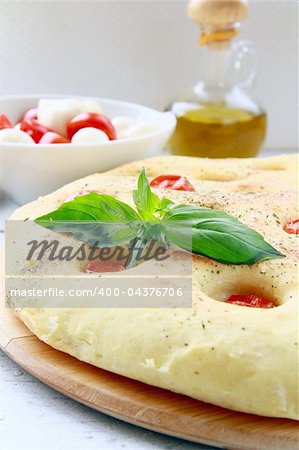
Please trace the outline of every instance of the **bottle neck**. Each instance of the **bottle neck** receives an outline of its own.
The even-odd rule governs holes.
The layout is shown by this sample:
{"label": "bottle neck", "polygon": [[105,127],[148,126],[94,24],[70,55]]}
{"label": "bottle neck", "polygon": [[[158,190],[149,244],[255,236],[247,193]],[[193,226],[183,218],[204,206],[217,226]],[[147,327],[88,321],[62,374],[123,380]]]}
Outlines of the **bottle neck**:
{"label": "bottle neck", "polygon": [[201,79],[204,84],[207,88],[220,89],[227,89],[231,88],[233,84],[232,61],[231,62],[232,51],[231,44],[229,43],[224,46],[215,46],[215,44],[210,44],[202,47],[201,68]]}

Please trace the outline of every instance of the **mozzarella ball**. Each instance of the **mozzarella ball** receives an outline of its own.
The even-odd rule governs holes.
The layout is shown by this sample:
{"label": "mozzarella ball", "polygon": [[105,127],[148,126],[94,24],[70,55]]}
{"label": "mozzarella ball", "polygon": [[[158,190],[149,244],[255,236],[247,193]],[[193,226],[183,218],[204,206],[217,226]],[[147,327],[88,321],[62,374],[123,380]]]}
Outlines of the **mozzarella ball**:
{"label": "mozzarella ball", "polygon": [[138,123],[130,127],[122,132],[120,137],[123,138],[131,138],[140,136],[145,135],[153,131],[153,127],[150,124],[146,123]]}
{"label": "mozzarella ball", "polygon": [[94,144],[109,141],[107,134],[100,130],[92,127],[81,128],[77,133],[76,132],[72,138],[71,142],[75,144],[85,144],[90,143]]}
{"label": "mozzarella ball", "polygon": [[96,100],[92,99],[84,99],[82,102],[82,108],[85,109],[81,112],[95,113],[100,114],[104,114],[103,110],[99,103]]}
{"label": "mozzarella ball", "polygon": [[35,144],[35,141],[26,132],[13,128],[9,128],[11,129],[4,129],[0,130],[0,142],[7,143],[20,143],[31,144]]}
{"label": "mozzarella ball", "polygon": [[132,118],[124,116],[117,116],[112,119],[112,123],[114,126],[117,132],[117,136],[121,136],[123,132],[133,125],[134,121]]}
{"label": "mozzarella ball", "polygon": [[38,122],[53,131],[64,136],[67,136],[67,126],[70,120],[75,117],[75,116],[85,112],[94,113],[102,113],[102,110],[99,104],[95,100],[89,99],[79,100],[81,99],[69,99],[40,99],[38,107]]}

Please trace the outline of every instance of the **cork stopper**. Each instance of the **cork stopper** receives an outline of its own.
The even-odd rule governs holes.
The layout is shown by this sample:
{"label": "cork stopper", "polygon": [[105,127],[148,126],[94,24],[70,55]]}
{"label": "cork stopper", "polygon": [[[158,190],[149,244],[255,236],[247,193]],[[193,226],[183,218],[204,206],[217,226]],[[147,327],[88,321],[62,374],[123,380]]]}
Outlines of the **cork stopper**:
{"label": "cork stopper", "polygon": [[247,17],[248,9],[248,0],[190,0],[189,2],[187,11],[189,18],[201,25],[202,33],[200,40],[200,45],[205,45],[209,43],[222,43],[229,42],[234,36],[238,34],[238,24]]}
{"label": "cork stopper", "polygon": [[221,27],[240,22],[247,16],[248,10],[248,0],[190,0],[188,6],[188,14],[189,18],[200,24],[205,25],[221,26]]}

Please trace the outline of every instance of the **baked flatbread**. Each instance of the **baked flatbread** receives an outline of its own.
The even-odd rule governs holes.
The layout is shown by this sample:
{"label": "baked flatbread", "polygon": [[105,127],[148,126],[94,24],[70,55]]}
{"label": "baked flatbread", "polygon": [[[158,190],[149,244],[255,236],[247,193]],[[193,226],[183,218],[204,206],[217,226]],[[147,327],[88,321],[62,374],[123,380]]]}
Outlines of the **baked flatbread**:
{"label": "baked flatbread", "polygon": [[[219,160],[179,157],[156,158],[134,163],[106,173],[93,175],[70,184],[53,193],[19,209],[13,214],[12,219],[35,218],[54,210],[72,193],[83,190],[93,190],[112,195],[125,202],[132,203],[132,191],[135,187],[139,171],[144,167],[149,178],[163,174],[178,174],[186,176],[195,188],[195,192],[157,191],[160,196],[164,195],[176,202],[220,209],[240,218],[242,222],[262,234],[268,242],[287,256],[283,259],[269,260],[250,266],[236,266],[226,265],[198,256],[193,256],[193,309],[26,309],[16,311],[21,320],[44,342],[79,359],[113,372],[201,400],[234,410],[268,416],[299,419],[298,370],[298,356],[297,237],[283,231],[283,225],[291,219],[298,218],[297,205],[297,159],[293,155],[265,159]],[[223,302],[229,295],[238,293],[253,293],[276,301],[280,306],[270,309],[260,309],[241,307]]]}

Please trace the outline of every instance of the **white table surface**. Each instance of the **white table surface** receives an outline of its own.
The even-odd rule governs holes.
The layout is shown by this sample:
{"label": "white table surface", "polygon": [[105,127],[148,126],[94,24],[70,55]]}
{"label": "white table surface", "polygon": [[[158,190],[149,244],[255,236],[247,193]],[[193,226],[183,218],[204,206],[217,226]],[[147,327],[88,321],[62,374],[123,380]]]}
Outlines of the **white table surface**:
{"label": "white table surface", "polygon": [[[122,449],[135,450],[193,450],[214,449],[209,447],[184,441],[152,432],[130,425],[97,412],[66,397],[45,385],[27,373],[0,351],[0,449],[7,450],[114,450]],[[0,245],[4,238],[4,221],[17,206],[0,195]]]}

